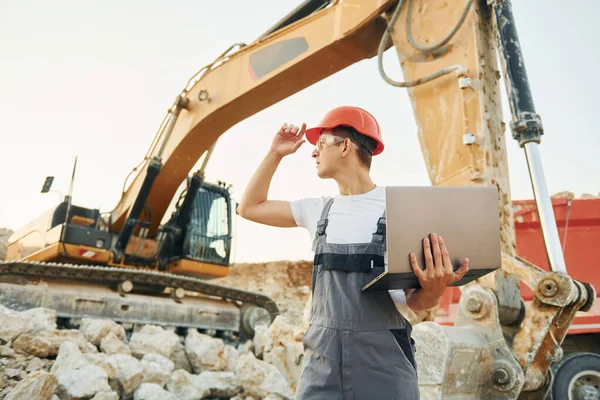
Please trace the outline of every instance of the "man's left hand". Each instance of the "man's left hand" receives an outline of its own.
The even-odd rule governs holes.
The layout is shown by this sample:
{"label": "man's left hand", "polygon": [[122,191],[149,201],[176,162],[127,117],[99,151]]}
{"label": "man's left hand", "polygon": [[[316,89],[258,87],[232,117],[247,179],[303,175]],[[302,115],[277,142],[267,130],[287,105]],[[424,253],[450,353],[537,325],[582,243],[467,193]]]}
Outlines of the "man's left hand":
{"label": "man's left hand", "polygon": [[433,297],[441,297],[447,287],[463,278],[469,269],[469,259],[465,258],[462,262],[460,268],[454,271],[448,252],[442,237],[435,234],[430,234],[431,239],[425,237],[423,244],[426,265],[424,270],[420,268],[415,254],[410,254],[410,259],[413,271],[417,277],[424,292]]}

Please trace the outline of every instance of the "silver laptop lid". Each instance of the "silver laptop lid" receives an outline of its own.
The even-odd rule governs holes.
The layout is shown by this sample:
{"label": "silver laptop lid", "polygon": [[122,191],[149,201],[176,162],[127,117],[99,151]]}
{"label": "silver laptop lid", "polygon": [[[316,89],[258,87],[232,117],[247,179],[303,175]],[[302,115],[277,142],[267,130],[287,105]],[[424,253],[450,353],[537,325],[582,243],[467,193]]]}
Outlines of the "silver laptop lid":
{"label": "silver laptop lid", "polygon": [[443,237],[455,270],[460,266],[460,262],[467,256],[470,260],[470,270],[498,269],[501,265],[501,247],[498,191],[496,187],[472,186],[451,187],[447,186],[400,187],[390,186],[385,189],[386,202],[387,256],[387,272],[392,274],[413,272],[408,258],[411,252],[416,254],[421,269],[425,267],[423,247],[423,239],[433,232]]}

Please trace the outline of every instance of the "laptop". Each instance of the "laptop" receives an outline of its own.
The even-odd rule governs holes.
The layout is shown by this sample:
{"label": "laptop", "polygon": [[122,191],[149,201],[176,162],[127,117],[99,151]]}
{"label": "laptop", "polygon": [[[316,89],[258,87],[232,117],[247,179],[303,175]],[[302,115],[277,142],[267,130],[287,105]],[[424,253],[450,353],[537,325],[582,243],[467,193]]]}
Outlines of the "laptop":
{"label": "laptop", "polygon": [[423,245],[423,239],[433,233],[442,236],[449,253],[454,270],[458,269],[465,256],[469,258],[469,272],[459,281],[451,286],[460,286],[501,268],[501,247],[498,190],[496,186],[439,186],[395,187],[386,187],[386,217],[387,263],[385,271],[363,287],[361,291],[419,288],[420,284],[412,269],[409,258],[409,253],[415,253],[420,267],[425,268]]}

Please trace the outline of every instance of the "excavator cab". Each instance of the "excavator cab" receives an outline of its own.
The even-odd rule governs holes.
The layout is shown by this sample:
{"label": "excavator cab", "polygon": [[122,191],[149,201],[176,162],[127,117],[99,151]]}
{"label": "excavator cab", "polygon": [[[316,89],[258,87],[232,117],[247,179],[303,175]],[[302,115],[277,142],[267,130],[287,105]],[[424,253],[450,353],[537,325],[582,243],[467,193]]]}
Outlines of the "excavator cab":
{"label": "excavator cab", "polygon": [[232,210],[229,193],[224,187],[207,183],[203,183],[195,197],[191,210],[190,217],[183,245],[183,257],[211,264],[228,265],[231,251]]}
{"label": "excavator cab", "polygon": [[223,182],[213,183],[206,182],[195,174],[188,182],[187,188],[181,193],[180,199],[169,221],[159,228],[158,245],[160,249],[159,264],[164,269],[171,272],[189,275],[199,275],[205,278],[215,278],[227,275],[231,256],[234,209],[229,190]]}

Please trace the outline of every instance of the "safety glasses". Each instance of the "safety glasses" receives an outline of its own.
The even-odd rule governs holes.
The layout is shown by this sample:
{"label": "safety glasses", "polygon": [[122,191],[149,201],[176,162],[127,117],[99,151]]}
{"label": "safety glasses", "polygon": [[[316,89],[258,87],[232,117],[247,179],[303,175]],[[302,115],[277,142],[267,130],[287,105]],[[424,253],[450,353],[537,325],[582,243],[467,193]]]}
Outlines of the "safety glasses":
{"label": "safety glasses", "polygon": [[316,143],[316,148],[319,152],[320,151],[324,148],[334,144],[336,144],[344,141],[346,139],[341,137],[329,134],[323,134],[321,135],[320,135]]}

